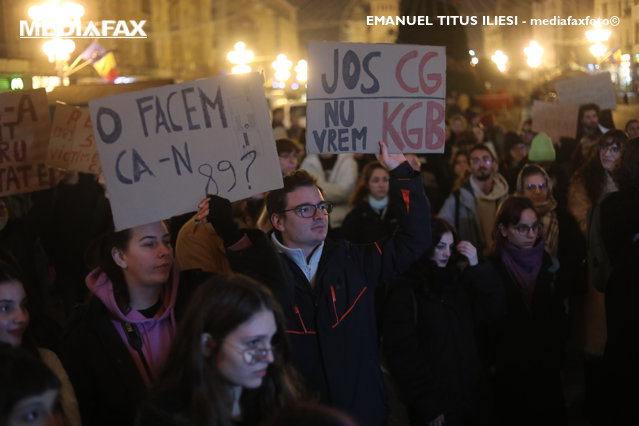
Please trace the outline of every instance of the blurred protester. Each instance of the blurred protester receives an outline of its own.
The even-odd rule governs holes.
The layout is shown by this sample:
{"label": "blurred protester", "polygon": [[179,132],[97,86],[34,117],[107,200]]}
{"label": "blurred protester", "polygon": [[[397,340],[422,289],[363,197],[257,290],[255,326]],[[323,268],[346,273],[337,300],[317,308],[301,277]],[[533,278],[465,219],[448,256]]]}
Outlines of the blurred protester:
{"label": "blurred protester", "polygon": [[602,135],[610,130],[602,125],[600,122],[601,114],[600,107],[594,103],[584,104],[580,106],[578,114],[579,119],[578,123],[577,140],[578,142],[583,136],[592,134],[597,135]]}
{"label": "blurred protester", "polygon": [[493,378],[498,425],[510,426],[515,424],[523,426],[554,425],[566,425],[564,403],[560,373],[564,339],[564,315],[562,302],[554,287],[558,266],[546,251],[541,233],[542,225],[531,200],[523,197],[511,196],[500,206],[495,223],[495,244],[490,259],[503,282],[506,300],[506,314],[496,326],[492,359]]}
{"label": "blurred protester", "polygon": [[25,351],[13,348],[4,344],[0,344],[0,425],[5,426],[60,426],[57,404],[58,397],[60,390],[60,381],[52,371],[42,362]]}
{"label": "blurred protester", "polygon": [[289,352],[281,310],[271,292],[263,285],[243,275],[218,275],[201,285],[194,295],[182,321],[164,369],[148,401],[142,407],[138,420],[138,426],[181,425],[205,426],[238,424],[255,425],[301,396],[296,374],[288,362]]}
{"label": "blurred protester", "polygon": [[398,226],[399,210],[398,200],[391,200],[389,196],[390,182],[390,176],[388,172],[378,161],[367,164],[359,179],[350,202],[353,207],[344,220],[342,228],[342,237],[350,242],[359,244],[370,243],[388,238],[393,235]]}
{"label": "blurred protester", "polygon": [[493,238],[492,230],[498,205],[508,194],[508,185],[504,178],[496,171],[497,167],[493,154],[485,145],[477,144],[469,152],[470,175],[458,190],[454,191],[446,200],[438,215],[453,224],[458,231],[460,240],[469,241],[482,254],[492,242]]}
{"label": "blurred protester", "polygon": [[273,110],[272,113],[272,124],[273,134],[276,140],[287,137],[287,131],[284,125],[284,109],[280,107]]}
{"label": "blurred protester", "polygon": [[620,191],[611,194],[601,202],[601,232],[608,260],[611,266],[605,288],[605,295],[607,326],[608,335],[604,355],[605,366],[610,379],[606,390],[612,405],[607,409],[609,425],[616,426],[639,424],[639,417],[634,404],[639,398],[637,383],[639,379],[639,367],[636,362],[639,357],[639,343],[636,337],[639,332],[639,318],[637,314],[637,305],[639,301],[639,283],[637,271],[639,263],[639,197],[639,140],[634,139],[625,143],[613,173],[613,177]]}
{"label": "blurred protester", "polygon": [[526,162],[529,147],[524,142],[522,138],[514,132],[507,132],[504,139],[504,152],[499,167],[499,172],[503,175],[507,182],[511,193],[515,190],[516,186],[517,176]]}
{"label": "blurred protester", "polygon": [[76,390],[83,422],[88,425],[134,425],[137,404],[143,400],[165,361],[176,330],[175,308],[178,297],[178,271],[174,264],[168,231],[163,222],[156,222],[106,234],[97,248],[97,267],[87,277],[87,287],[92,295],[86,304],[76,308],[60,348],[60,357]]}
{"label": "blurred protester", "polygon": [[23,281],[17,269],[6,263],[0,263],[0,342],[10,345],[15,348],[24,348],[35,358],[39,359],[54,373],[58,380],[60,393],[61,421],[64,426],[81,426],[80,414],[78,408],[78,404],[73,387],[70,382],[66,372],[55,353],[47,349],[37,347],[29,328],[30,322],[27,294]]}
{"label": "blurred protester", "polygon": [[503,314],[504,306],[503,288],[491,264],[480,262],[476,248],[467,241],[458,241],[453,226],[443,219],[432,217],[432,243],[426,255],[393,284],[386,306],[384,319],[383,347],[391,374],[408,409],[411,425],[491,425],[491,405],[488,381],[483,372],[476,340],[475,330],[495,321]]}
{"label": "blurred protester", "polygon": [[635,119],[631,119],[626,123],[625,127],[625,131],[629,139],[631,139],[639,137],[639,120]]}

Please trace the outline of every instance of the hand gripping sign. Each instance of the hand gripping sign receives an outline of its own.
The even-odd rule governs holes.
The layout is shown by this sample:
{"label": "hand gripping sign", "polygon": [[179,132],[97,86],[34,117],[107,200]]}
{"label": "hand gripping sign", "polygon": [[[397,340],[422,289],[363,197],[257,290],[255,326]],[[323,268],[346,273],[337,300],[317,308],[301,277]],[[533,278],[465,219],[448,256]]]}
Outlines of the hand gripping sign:
{"label": "hand gripping sign", "polygon": [[444,47],[407,45],[310,42],[309,47],[309,71],[307,121],[307,148],[309,153],[377,152],[379,140],[387,141],[390,152],[443,152],[445,140],[445,100],[446,56]]}
{"label": "hand gripping sign", "polygon": [[198,202],[207,194],[220,195],[233,201],[282,186],[282,179],[260,75],[254,73],[212,78],[112,96],[91,101],[89,106],[94,129],[94,135],[111,202],[115,226],[119,230],[163,219],[194,210]]}

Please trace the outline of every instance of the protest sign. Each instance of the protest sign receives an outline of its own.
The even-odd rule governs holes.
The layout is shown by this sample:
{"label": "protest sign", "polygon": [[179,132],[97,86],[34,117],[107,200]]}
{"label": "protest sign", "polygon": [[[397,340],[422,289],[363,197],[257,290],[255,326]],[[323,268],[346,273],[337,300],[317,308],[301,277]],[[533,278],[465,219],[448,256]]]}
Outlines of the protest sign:
{"label": "protest sign", "polygon": [[49,143],[47,158],[47,164],[53,167],[95,174],[99,174],[101,170],[98,156],[93,137],[93,129],[88,108],[65,105],[57,105],[54,116]]}
{"label": "protest sign", "polygon": [[555,84],[559,104],[564,104],[581,105],[591,103],[597,103],[601,109],[614,109],[616,106],[616,96],[609,71],[589,76],[583,76],[557,81]]}
{"label": "protest sign", "polygon": [[408,45],[309,42],[309,69],[307,123],[307,148],[309,153],[377,152],[380,139],[387,142],[390,152],[444,152],[446,55],[444,47]]}
{"label": "protest sign", "polygon": [[219,195],[233,201],[282,186],[282,179],[261,78],[257,73],[205,79],[106,97],[90,101],[89,107],[94,130],[94,135],[111,203],[116,229],[124,229],[196,210],[197,203],[207,194]]}
{"label": "protest sign", "polygon": [[576,138],[579,105],[563,105],[535,100],[533,104],[532,117],[532,130],[536,132],[543,132],[549,135],[554,141],[558,141],[562,137]]}
{"label": "protest sign", "polygon": [[56,186],[56,171],[45,165],[50,128],[51,124],[45,89],[15,91],[0,93],[0,196],[4,196],[31,192]]}

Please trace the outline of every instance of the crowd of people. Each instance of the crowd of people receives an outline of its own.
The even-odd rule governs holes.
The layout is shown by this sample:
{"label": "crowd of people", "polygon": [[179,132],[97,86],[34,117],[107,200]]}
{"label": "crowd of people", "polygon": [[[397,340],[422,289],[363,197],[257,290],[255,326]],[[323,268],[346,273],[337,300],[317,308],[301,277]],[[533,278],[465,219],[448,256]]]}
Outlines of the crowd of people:
{"label": "crowd of people", "polygon": [[[273,127],[284,187],[234,203],[216,195],[205,198],[186,215],[115,232],[108,199],[101,185],[92,176],[70,172],[54,189],[0,199],[0,426],[30,424],[83,425],[387,425],[569,425],[564,369],[583,360],[584,409],[592,426],[639,424],[636,412],[639,348],[633,335],[639,330],[634,304],[639,298],[635,266],[639,256],[639,125],[632,119],[622,131],[599,122],[604,115],[594,103],[580,107],[577,137],[554,140],[544,133],[534,134],[530,118],[516,131],[503,132],[491,115],[452,110],[447,120],[444,154],[391,154],[383,141],[377,154],[305,155],[303,119],[288,130],[275,110]],[[565,349],[578,346],[578,356]]]}

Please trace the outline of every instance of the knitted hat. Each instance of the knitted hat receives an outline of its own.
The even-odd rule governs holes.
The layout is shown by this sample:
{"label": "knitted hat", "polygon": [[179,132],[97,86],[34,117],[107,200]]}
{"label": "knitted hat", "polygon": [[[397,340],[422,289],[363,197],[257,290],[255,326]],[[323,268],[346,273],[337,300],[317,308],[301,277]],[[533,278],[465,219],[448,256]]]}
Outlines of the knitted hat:
{"label": "knitted hat", "polygon": [[555,160],[556,156],[554,147],[551,138],[547,134],[543,133],[539,133],[533,138],[530,150],[528,157],[529,161],[536,162],[550,162]]}

